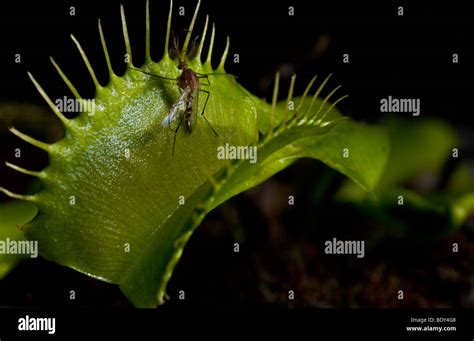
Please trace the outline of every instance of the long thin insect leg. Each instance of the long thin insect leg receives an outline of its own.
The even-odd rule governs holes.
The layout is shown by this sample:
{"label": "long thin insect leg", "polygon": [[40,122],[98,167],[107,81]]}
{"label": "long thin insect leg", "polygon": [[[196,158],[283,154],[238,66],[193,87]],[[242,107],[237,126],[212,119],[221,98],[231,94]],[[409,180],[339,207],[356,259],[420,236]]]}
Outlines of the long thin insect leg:
{"label": "long thin insect leg", "polygon": [[132,67],[130,67],[131,69],[148,75],[151,76],[161,79],[170,80],[176,81],[176,78],[173,78],[165,77],[153,74],[139,69]]}
{"label": "long thin insect leg", "polygon": [[200,89],[198,90],[201,91],[207,94],[206,100],[205,100],[203,109],[201,115],[205,120],[209,126],[210,128],[216,136],[219,136],[215,130],[207,119],[204,114],[207,103],[210,96],[210,92],[206,90]]}
{"label": "long thin insect leg", "polygon": [[201,79],[205,79],[207,80],[207,84],[200,84],[203,85],[209,86],[211,85],[210,81],[208,77],[208,75],[200,74],[196,74],[198,75],[197,78]]}
{"label": "long thin insect leg", "polygon": [[233,77],[234,79],[238,79],[238,76],[233,75],[229,73],[217,72],[216,72],[205,74],[195,72],[198,78],[207,78],[209,83],[209,84],[202,84],[205,85],[210,85],[209,76],[218,75],[224,75]]}
{"label": "long thin insect leg", "polygon": [[208,102],[210,96],[210,92],[208,90],[200,89],[198,90],[207,94],[206,99],[204,103],[203,109],[201,113],[202,116],[204,116],[204,112]]}
{"label": "long thin insect leg", "polygon": [[235,76],[229,73],[223,72],[215,72],[204,74],[196,72],[195,73],[196,75],[201,76],[218,75],[223,75],[232,76],[237,78],[237,76]]}
{"label": "long thin insect leg", "polygon": [[181,124],[183,120],[185,115],[182,115],[182,116],[179,122],[177,127],[174,132],[173,145],[172,151],[172,155],[174,156],[175,146],[176,141],[177,133]]}

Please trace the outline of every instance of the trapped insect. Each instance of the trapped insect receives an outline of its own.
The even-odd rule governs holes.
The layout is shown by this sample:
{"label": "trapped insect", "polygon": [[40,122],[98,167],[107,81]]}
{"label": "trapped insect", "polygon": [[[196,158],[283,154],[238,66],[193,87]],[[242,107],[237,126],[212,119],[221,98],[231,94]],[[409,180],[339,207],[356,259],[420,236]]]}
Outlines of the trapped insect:
{"label": "trapped insect", "polygon": [[[174,155],[177,134],[180,127],[184,121],[185,130],[190,133],[195,129],[197,121],[197,116],[199,104],[199,92],[204,92],[206,96],[201,114],[200,116],[205,120],[214,134],[218,137],[218,134],[204,115],[206,106],[210,95],[209,91],[201,88],[202,85],[210,85],[209,79],[207,74],[202,74],[195,72],[187,66],[186,59],[192,59],[196,49],[195,39],[191,48],[187,51],[183,60],[181,58],[177,38],[173,36],[173,45],[169,52],[170,56],[174,59],[178,59],[178,68],[182,73],[176,78],[172,78],[164,77],[133,68],[135,70],[161,79],[174,80],[176,81],[180,91],[180,95],[177,100],[173,103],[168,113],[162,122],[162,126],[169,129],[174,122],[179,122],[174,130],[174,135],[172,153]],[[201,84],[199,79],[206,79],[208,84]]]}

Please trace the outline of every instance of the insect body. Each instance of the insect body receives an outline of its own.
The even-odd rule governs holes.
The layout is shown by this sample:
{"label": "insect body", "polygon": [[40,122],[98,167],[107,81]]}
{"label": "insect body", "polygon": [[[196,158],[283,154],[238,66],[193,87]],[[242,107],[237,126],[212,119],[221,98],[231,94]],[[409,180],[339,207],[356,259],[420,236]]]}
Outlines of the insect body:
{"label": "insect body", "polygon": [[[184,119],[186,112],[188,117],[187,120],[191,121],[192,114],[188,113],[193,110],[194,104],[194,99],[192,96],[192,92],[188,90],[182,90],[180,96],[176,102],[171,107],[168,114],[162,122],[162,127],[170,127],[172,123],[178,119],[180,120]],[[187,131],[190,132],[194,129],[194,125],[190,122],[187,124],[185,124]]]}
{"label": "insect body", "polygon": [[[178,99],[172,106],[168,114],[162,122],[163,127],[170,126],[173,121],[177,120],[181,123],[184,118],[186,130],[191,133],[195,126],[199,100],[199,91],[203,91],[209,94],[209,92],[200,88],[199,78],[208,78],[205,75],[200,77],[193,71],[187,67],[186,63],[180,61],[179,67],[182,71],[181,75],[176,79],[181,93]],[[208,95],[205,101],[207,102]],[[205,109],[205,104],[203,110]]]}
{"label": "insect body", "polygon": [[[174,136],[172,153],[174,154],[177,133],[180,127],[183,123],[187,132],[191,133],[195,128],[197,121],[199,102],[199,93],[204,92],[206,96],[202,111],[200,116],[204,119],[216,136],[219,136],[204,115],[206,106],[210,95],[210,92],[201,88],[201,85],[210,85],[208,75],[197,73],[188,67],[187,63],[179,58],[177,40],[174,40],[174,53],[178,55],[179,61],[178,67],[182,72],[176,79],[159,76],[134,68],[134,70],[159,78],[176,81],[180,91],[180,96],[172,105],[162,122],[163,127],[172,128],[173,122],[178,122],[176,128],[174,128]],[[201,84],[199,79],[206,79],[208,84]]]}

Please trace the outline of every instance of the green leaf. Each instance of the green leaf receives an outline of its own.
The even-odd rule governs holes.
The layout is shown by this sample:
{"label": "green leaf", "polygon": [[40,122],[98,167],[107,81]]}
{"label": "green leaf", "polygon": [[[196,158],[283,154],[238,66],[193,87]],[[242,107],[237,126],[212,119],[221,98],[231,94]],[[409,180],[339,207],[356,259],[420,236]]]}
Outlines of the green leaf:
{"label": "green leaf", "polygon": [[[392,188],[379,193],[376,200],[368,198],[364,200],[357,202],[357,206],[363,212],[379,220],[384,222],[384,225],[404,234],[402,235],[409,238],[426,239],[438,238],[456,230],[461,227],[469,216],[474,213],[474,195],[471,193],[456,196],[444,194],[428,195],[422,195],[412,190],[408,190],[403,188]],[[398,204],[399,196],[403,196],[403,205]]]}
{"label": "green leaf", "polygon": [[[341,170],[366,187],[373,186],[383,167],[387,154],[387,138],[380,129],[345,120],[339,122],[333,127],[309,127],[305,126],[295,127],[277,135],[267,142],[260,145],[258,151],[258,162],[253,164],[246,160],[239,161],[216,173],[215,178],[220,179],[212,190],[212,194],[207,201],[206,196],[211,189],[205,186],[198,188],[189,199],[186,199],[187,204],[176,211],[170,219],[164,223],[163,229],[169,228],[173,233],[172,237],[167,239],[157,236],[150,245],[154,245],[142,258],[147,264],[136,269],[127,276],[127,282],[121,285],[129,297],[139,297],[141,301],[134,301],[138,305],[147,305],[148,301],[153,299],[155,290],[148,290],[150,283],[162,283],[160,279],[169,277],[174,266],[182,252],[182,248],[206,214],[221,203],[239,193],[255,186],[301,157],[310,157],[317,158]],[[342,155],[341,144],[345,147],[353,148],[355,161],[346,162]],[[168,264],[164,263],[157,264],[156,260],[161,258],[162,252],[167,249],[174,255]],[[363,162],[366,152],[373,156],[370,163]],[[374,166],[377,171],[368,172],[364,167]],[[157,290],[164,295],[164,283]],[[192,221],[185,221],[188,215],[192,216]],[[367,140],[362,144],[362,136]],[[176,226],[183,226],[179,231]],[[193,211],[192,206],[199,208]],[[149,293],[145,297],[142,293]]]}
{"label": "green leaf", "polygon": [[[15,200],[15,201],[0,203],[0,241],[8,244],[8,240],[15,241],[25,240],[21,228],[35,217],[38,211],[34,204],[27,202]],[[7,253],[0,253],[0,279],[5,277],[16,264],[22,260],[27,258],[27,255],[15,254],[11,254]]]}
{"label": "green leaf", "polygon": [[[264,148],[259,149],[259,162],[255,165],[244,163],[239,164],[237,173],[226,181],[226,189],[238,193],[260,183],[270,176],[285,168],[297,159],[307,157],[320,160],[345,175],[365,190],[370,190],[374,188],[384,167],[389,147],[387,138],[383,130],[378,127],[358,123],[348,120],[337,122],[334,127],[324,134],[319,133],[315,130],[313,136],[309,133],[303,134],[298,134],[299,139],[294,137],[278,150],[271,150],[272,145],[280,139],[284,140],[287,136],[277,138]],[[349,152],[348,157],[344,157],[345,149]],[[225,200],[218,200],[219,203]]]}
{"label": "green leaf", "polygon": [[452,148],[457,147],[459,142],[455,131],[447,124],[438,119],[418,118],[402,119],[394,115],[390,115],[385,117],[381,124],[387,127],[389,134],[392,148],[386,170],[383,175],[378,186],[381,188],[402,183],[417,174],[428,171],[435,172],[440,171],[442,167],[451,155]]}
{"label": "green leaf", "polygon": [[[197,128],[190,133],[183,129],[177,130],[175,155],[172,155],[174,132],[162,126],[162,121],[181,93],[176,82],[146,75],[143,71],[170,78],[179,77],[178,61],[169,59],[167,45],[163,59],[156,64],[147,56],[145,63],[138,72],[131,62],[123,77],[115,75],[109,62],[110,80],[106,87],[99,85],[87,57],[83,57],[96,85],[95,111],[82,113],[72,120],[65,119],[32,76],[34,83],[66,127],[64,138],[49,146],[13,130],[16,135],[49,152],[50,165],[36,175],[42,180],[43,190],[31,196],[17,195],[2,189],[6,194],[34,202],[41,212],[27,227],[27,237],[39,241],[41,254],[46,258],[102,280],[118,284],[133,304],[140,307],[152,307],[165,302],[166,286],[189,238],[208,212],[227,199],[262,182],[300,157],[317,158],[345,174],[366,189],[374,188],[386,160],[388,148],[386,135],[380,129],[342,119],[328,99],[316,100],[301,97],[299,111],[285,112],[286,102],[276,105],[277,85],[272,106],[257,99],[237,83],[234,77],[225,73],[223,66],[228,49],[224,52],[220,66],[215,70],[211,68],[210,57],[202,64],[200,50],[196,59],[187,62],[190,68],[199,74],[209,74],[209,85],[203,87],[211,93],[203,114],[218,134],[214,135],[202,116],[197,117]],[[257,148],[258,156],[255,164],[245,160],[230,161],[219,159],[219,148],[225,145]],[[124,24],[125,45],[131,59],[130,41]],[[77,92],[68,79],[60,73],[73,93]],[[198,113],[203,112],[205,100],[201,98]],[[343,158],[343,148],[348,148],[350,156]],[[192,34],[194,18],[186,39]]]}
{"label": "green leaf", "polygon": [[[363,192],[351,183],[346,182],[340,190],[337,196],[340,200],[353,202],[365,213],[382,221],[388,226],[393,227],[408,236],[416,235],[422,237],[438,237],[462,226],[470,214],[474,213],[474,199],[473,195],[474,181],[465,164],[460,165],[452,175],[447,187],[447,191],[420,194],[414,188],[406,188],[409,183],[418,177],[422,176],[435,178],[440,176],[445,163],[452,155],[453,148],[459,148],[459,142],[456,132],[446,123],[436,119],[418,118],[404,119],[391,115],[384,118],[383,123],[389,133],[390,138],[391,152],[387,166],[375,191],[375,199]],[[398,202],[403,198],[403,206]]]}
{"label": "green leaf", "polygon": [[474,175],[472,171],[469,167],[465,162],[461,162],[453,171],[446,186],[448,191],[455,194],[464,194],[470,192],[474,192]]}

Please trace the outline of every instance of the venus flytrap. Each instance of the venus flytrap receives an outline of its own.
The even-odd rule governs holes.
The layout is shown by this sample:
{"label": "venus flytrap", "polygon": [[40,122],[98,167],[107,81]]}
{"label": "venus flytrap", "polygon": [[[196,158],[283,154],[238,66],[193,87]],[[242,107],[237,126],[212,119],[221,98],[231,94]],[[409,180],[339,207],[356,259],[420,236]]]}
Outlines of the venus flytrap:
{"label": "venus flytrap", "polygon": [[[262,182],[300,157],[317,158],[346,175],[368,191],[375,186],[387,158],[388,144],[385,134],[377,127],[358,124],[340,115],[335,106],[343,97],[329,104],[337,88],[322,100],[318,97],[329,79],[324,81],[312,97],[307,98],[316,79],[312,80],[301,98],[292,97],[296,76],[292,77],[286,101],[277,103],[280,88],[278,73],[271,105],[258,99],[237,83],[236,78],[225,73],[224,65],[230,48],[229,38],[218,67],[213,70],[211,63],[216,30],[213,23],[206,60],[202,61],[209,20],[207,16],[195,58],[186,62],[195,73],[209,74],[211,94],[205,110],[206,117],[218,133],[218,138],[206,126],[202,117],[197,116],[197,127],[190,133],[178,129],[176,149],[172,156],[173,132],[160,126],[180,92],[175,82],[151,77],[135,70],[124,10],[121,5],[122,26],[128,67],[123,77],[113,71],[103,30],[99,21],[99,33],[109,74],[109,83],[103,86],[99,83],[89,59],[77,40],[72,36],[96,88],[94,116],[84,112],[73,119],[67,119],[57,108],[37,80],[29,74],[34,85],[66,128],[64,138],[53,144],[43,143],[12,128],[11,132],[27,142],[48,152],[50,163],[43,171],[29,174],[41,178],[43,189],[34,195],[22,195],[0,188],[8,196],[32,202],[38,207],[39,214],[25,226],[27,238],[39,241],[41,256],[104,281],[118,284],[133,304],[140,307],[152,307],[165,302],[167,284],[189,238],[208,212],[231,197]],[[146,29],[145,62],[139,69],[145,72],[176,79],[180,73],[176,62],[168,55],[171,27],[172,2],[169,13],[163,56],[159,62],[153,62],[150,53],[150,16],[148,1],[146,7]],[[244,160],[222,160],[217,157],[217,149],[226,144],[237,146],[256,146],[258,155],[254,164]],[[81,100],[81,95],[52,58],[54,67],[76,99]],[[181,52],[184,59],[191,39],[199,6],[199,1]],[[351,148],[351,157],[345,159],[340,155],[343,148]],[[290,102],[296,104],[296,109],[290,111]],[[199,101],[199,113],[205,104]]]}

